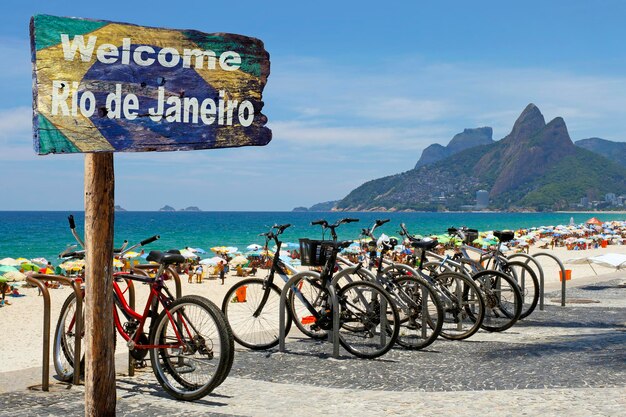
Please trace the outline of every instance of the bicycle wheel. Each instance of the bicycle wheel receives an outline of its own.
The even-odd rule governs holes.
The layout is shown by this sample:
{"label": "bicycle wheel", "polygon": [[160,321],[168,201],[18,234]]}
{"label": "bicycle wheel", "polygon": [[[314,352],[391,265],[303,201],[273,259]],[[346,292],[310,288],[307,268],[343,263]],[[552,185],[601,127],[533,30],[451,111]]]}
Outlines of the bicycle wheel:
{"label": "bicycle wheel", "polygon": [[224,381],[232,365],[234,346],[234,340],[230,328],[218,307],[202,296],[184,296],[174,301],[160,314],[151,330],[150,338],[151,344],[160,346],[150,350],[151,363],[155,376],[165,391],[177,399],[190,401],[204,397]]}
{"label": "bicycle wheel", "polygon": [[421,277],[403,275],[396,278],[389,286],[385,286],[398,310],[400,327],[397,342],[402,347],[418,350],[427,347],[435,341],[441,332],[443,323],[444,313],[440,299],[432,285]]}
{"label": "bicycle wheel", "polygon": [[461,274],[449,272],[432,276],[433,284],[439,292],[443,307],[444,312],[443,327],[441,332],[441,336],[450,340],[462,340],[468,338],[474,334],[479,330],[484,318],[485,306],[480,290],[473,280]]}
{"label": "bicycle wheel", "polygon": [[[276,346],[279,342],[279,328],[280,298],[281,292],[277,286],[259,278],[250,278],[239,282],[229,289],[222,303],[222,310],[228,323],[232,330],[235,341],[245,347],[255,350],[267,349]],[[288,307],[287,312],[285,335],[289,332],[291,325],[291,312]]]}
{"label": "bicycle wheel", "polygon": [[522,312],[520,316],[520,319],[526,318],[533,312],[537,305],[539,298],[539,282],[536,274],[532,268],[526,263],[518,261],[509,261],[503,266],[502,271],[513,278],[520,288],[522,297]]}
{"label": "bicycle wheel", "polygon": [[360,358],[376,358],[386,353],[396,342],[400,328],[399,324],[400,318],[391,298],[384,289],[375,283],[362,281],[349,283],[340,289],[337,295],[340,311],[340,318],[339,339],[341,344],[347,351]]}
{"label": "bicycle wheel", "polygon": [[[67,382],[73,380],[74,370],[74,352],[76,317],[76,295],[72,292],[65,301],[61,309],[54,334],[53,351],[53,360],[55,369],[60,380]],[[81,374],[84,373],[84,343],[81,354]],[[83,303],[83,322],[84,324],[85,305]],[[81,336],[84,339],[84,330]]]}
{"label": "bicycle wheel", "polygon": [[483,321],[482,328],[488,331],[497,332],[506,330],[515,324],[521,315],[522,307],[522,301],[521,292],[515,281],[507,275],[501,272],[493,270],[485,270],[477,273],[472,276],[473,280],[478,286],[484,298],[485,304],[485,317]]}
{"label": "bicycle wheel", "polygon": [[327,316],[328,305],[328,293],[326,289],[322,287],[320,278],[318,274],[310,272],[300,272],[301,279],[295,282],[288,295],[289,305],[293,322],[300,331],[309,337],[316,339],[323,339],[327,337],[327,330],[323,327],[329,327],[324,324],[318,323],[315,317],[311,312],[308,306],[324,316]]}

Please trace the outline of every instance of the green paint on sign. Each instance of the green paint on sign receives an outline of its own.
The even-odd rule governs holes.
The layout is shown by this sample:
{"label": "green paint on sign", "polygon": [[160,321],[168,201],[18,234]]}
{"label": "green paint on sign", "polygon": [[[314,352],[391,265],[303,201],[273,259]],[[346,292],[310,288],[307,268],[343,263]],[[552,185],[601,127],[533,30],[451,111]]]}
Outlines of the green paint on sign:
{"label": "green paint on sign", "polygon": [[81,151],[63,135],[47,118],[40,114],[38,115],[39,125],[39,133],[40,137],[39,144],[40,147],[39,154],[57,153],[75,153]]}
{"label": "green paint on sign", "polygon": [[201,49],[213,51],[218,56],[224,52],[229,51],[237,51],[241,57],[242,62],[239,69],[244,72],[259,77],[261,76],[261,70],[260,61],[265,57],[266,53],[263,48],[247,48],[242,51],[242,44],[232,40],[228,40],[222,36],[207,36],[206,34],[193,31],[186,31],[182,33],[190,40],[197,44]]}
{"label": "green paint on sign", "polygon": [[108,24],[108,22],[68,18],[64,18],[47,15],[34,15],[35,27],[35,45],[37,51],[61,43],[60,33],[68,34],[70,39],[77,35],[83,35],[96,30]]}

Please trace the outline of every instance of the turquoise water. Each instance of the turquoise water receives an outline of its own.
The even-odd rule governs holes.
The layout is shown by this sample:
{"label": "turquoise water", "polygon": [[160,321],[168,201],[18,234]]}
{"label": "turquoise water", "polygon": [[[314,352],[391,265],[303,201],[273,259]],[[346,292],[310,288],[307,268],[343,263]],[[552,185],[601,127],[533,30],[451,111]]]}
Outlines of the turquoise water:
{"label": "turquoise water", "polygon": [[[626,214],[562,213],[327,213],[273,212],[118,212],[115,216],[115,243],[118,248],[125,238],[132,244],[156,234],[160,235],[161,239],[147,246],[146,249],[164,250],[189,246],[202,248],[207,251],[212,247],[220,245],[235,246],[244,251],[246,246],[253,243],[263,244],[263,239],[257,235],[266,231],[274,223],[290,223],[295,226],[286,231],[283,240],[297,242],[299,237],[321,238],[320,226],[310,226],[310,222],[322,218],[332,221],[345,217],[359,218],[361,222],[340,226],[338,233],[340,239],[356,239],[362,227],[370,227],[375,220],[388,218],[392,220],[379,229],[389,235],[397,235],[398,225],[403,221],[412,234],[442,234],[448,227],[463,225],[481,230],[508,229],[546,225],[568,224],[572,216],[576,223],[581,223],[594,215],[602,221],[626,220]],[[83,234],[84,212],[21,212],[0,212],[0,258],[9,257],[45,257],[56,264],[58,255],[68,244],[75,243],[68,227],[67,216],[74,213],[79,234]]]}

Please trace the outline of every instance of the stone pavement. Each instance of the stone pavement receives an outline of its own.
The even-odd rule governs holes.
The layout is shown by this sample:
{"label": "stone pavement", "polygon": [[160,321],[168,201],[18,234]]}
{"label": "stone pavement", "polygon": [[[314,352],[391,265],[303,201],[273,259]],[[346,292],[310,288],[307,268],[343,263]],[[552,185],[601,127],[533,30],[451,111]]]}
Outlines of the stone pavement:
{"label": "stone pavement", "polygon": [[[461,342],[439,340],[424,351],[412,352],[394,349],[378,360],[368,361],[356,359],[343,352],[340,360],[329,358],[332,345],[292,336],[287,346],[288,354],[275,351],[255,352],[239,349],[229,378],[210,395],[199,401],[188,403],[174,401],[161,390],[150,368],[139,370],[135,377],[118,376],[117,415],[185,416],[224,415],[266,416],[371,415],[457,415],[626,416],[626,297],[625,278],[611,281],[568,290],[568,298],[573,302],[566,307],[550,304],[503,334],[480,332],[469,340]],[[20,416],[79,415],[83,413],[83,386],[69,387],[55,384],[49,393],[19,388],[0,394],[0,415]],[[7,391],[7,374],[0,374],[0,391]],[[559,292],[546,294],[546,300],[559,300]],[[577,300],[600,302],[577,304]],[[37,384],[38,373],[32,383]]]}

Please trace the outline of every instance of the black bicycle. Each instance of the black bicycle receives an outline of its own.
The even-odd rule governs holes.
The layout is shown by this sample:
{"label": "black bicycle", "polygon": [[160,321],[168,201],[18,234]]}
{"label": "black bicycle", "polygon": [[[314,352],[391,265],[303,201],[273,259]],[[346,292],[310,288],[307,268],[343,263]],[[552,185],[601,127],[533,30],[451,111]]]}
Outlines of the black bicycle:
{"label": "black bicycle", "polygon": [[[315,338],[326,337],[328,331],[332,329],[333,315],[331,293],[331,289],[335,289],[339,310],[339,339],[342,346],[349,352],[360,358],[376,358],[386,353],[396,343],[400,329],[400,316],[392,298],[383,287],[374,282],[357,280],[343,285],[338,285],[344,276],[355,274],[363,266],[360,264],[338,271],[337,264],[337,256],[342,249],[348,247],[352,241],[337,241],[336,230],[341,224],[355,222],[359,219],[344,218],[331,225],[325,220],[314,221],[312,225],[322,225],[322,240],[300,239],[302,266],[321,267],[320,271],[302,271],[292,278],[294,285],[290,288],[288,298],[294,324],[304,333]],[[324,240],[325,230],[330,230],[332,240]]]}

